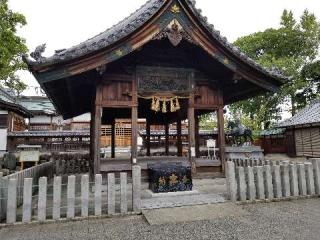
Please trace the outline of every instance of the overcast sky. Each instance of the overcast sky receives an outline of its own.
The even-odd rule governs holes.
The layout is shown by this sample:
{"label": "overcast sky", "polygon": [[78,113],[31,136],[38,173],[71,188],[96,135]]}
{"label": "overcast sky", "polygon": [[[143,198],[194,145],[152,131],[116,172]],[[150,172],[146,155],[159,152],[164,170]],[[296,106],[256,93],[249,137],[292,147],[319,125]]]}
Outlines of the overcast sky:
{"label": "overcast sky", "polygon": [[[146,2],[146,0],[92,0],[88,1],[80,0],[9,0],[9,4],[12,9],[25,15],[27,19],[28,25],[22,28],[18,33],[26,39],[28,49],[33,50],[37,46],[43,43],[47,43],[47,49],[44,55],[47,56],[52,55],[56,49],[68,48],[81,42],[103,31],[124,18],[133,12]],[[214,24],[217,29],[232,42],[239,37],[255,32],[264,30],[267,28],[279,26],[280,17],[284,9],[288,9],[293,11],[296,17],[299,17],[306,8],[315,13],[320,19],[320,0],[226,0],[222,1],[208,0],[197,0],[197,7],[202,9],[203,15],[207,16],[210,23]],[[19,74],[27,84],[31,86],[37,86],[37,82],[29,72],[24,72]],[[34,94],[34,92],[29,90],[25,94]]]}

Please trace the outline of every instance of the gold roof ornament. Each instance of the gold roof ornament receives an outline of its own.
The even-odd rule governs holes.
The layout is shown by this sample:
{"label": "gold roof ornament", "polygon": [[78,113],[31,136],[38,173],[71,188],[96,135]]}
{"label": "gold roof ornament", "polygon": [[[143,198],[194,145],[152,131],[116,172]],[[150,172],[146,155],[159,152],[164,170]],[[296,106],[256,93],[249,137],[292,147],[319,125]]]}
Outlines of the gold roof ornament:
{"label": "gold roof ornament", "polygon": [[174,4],[171,9],[171,12],[175,14],[181,13],[180,12],[180,7],[176,4]]}

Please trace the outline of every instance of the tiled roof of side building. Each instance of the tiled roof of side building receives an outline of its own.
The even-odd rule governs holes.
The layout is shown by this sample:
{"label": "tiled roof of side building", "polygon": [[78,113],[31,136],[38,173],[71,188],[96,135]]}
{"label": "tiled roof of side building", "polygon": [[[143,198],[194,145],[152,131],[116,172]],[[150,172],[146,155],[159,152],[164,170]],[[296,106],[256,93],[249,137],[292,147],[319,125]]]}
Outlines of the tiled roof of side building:
{"label": "tiled roof of side building", "polygon": [[[47,58],[42,58],[37,61],[32,61],[27,59],[29,65],[49,65],[62,62],[81,57],[107,47],[132,33],[142,26],[155,14],[156,14],[167,1],[161,0],[149,0],[148,2],[135,12],[125,19],[112,27],[90,39],[68,49],[57,50],[54,56]],[[265,69],[245,54],[237,47],[228,42],[226,38],[221,35],[219,31],[216,30],[212,24],[209,24],[206,17],[202,16],[201,9],[196,9],[196,0],[184,0],[188,5],[194,14],[206,29],[210,32],[212,36],[224,46],[245,62],[258,70],[278,79],[284,79],[284,78],[279,71],[275,69],[271,70]]]}
{"label": "tiled roof of side building", "polygon": [[42,114],[51,115],[55,115],[56,113],[56,111],[51,101],[46,97],[32,96],[33,97],[22,96],[24,97],[20,97],[19,100],[20,104],[35,114],[39,114],[38,113]]}
{"label": "tiled roof of side building", "polygon": [[300,125],[313,124],[320,123],[320,99],[319,99],[312,102],[305,108],[296,114],[296,115],[289,119],[285,121],[278,124],[278,127],[287,127]]}

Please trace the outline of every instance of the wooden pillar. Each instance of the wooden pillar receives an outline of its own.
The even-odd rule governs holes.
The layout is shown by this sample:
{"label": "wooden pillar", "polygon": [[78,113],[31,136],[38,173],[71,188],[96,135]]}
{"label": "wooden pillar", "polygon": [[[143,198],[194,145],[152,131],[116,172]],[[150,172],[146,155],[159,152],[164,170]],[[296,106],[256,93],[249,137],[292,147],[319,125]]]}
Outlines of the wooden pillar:
{"label": "wooden pillar", "polygon": [[150,142],[151,127],[150,120],[147,119],[146,128],[146,133],[147,135],[146,140],[147,156],[150,156],[151,154],[151,140]]}
{"label": "wooden pillar", "polygon": [[138,128],[138,108],[136,107],[132,107],[132,127],[132,134],[131,149],[131,153],[132,163],[135,164],[137,163],[137,146]]}
{"label": "wooden pillar", "polygon": [[137,150],[138,132],[138,96],[137,81],[137,77],[135,77],[132,81],[132,99],[131,118],[131,125],[132,129],[131,136],[132,137],[131,142],[131,159],[133,165],[137,164],[137,158],[138,152],[137,154],[138,148]]}
{"label": "wooden pillar", "polygon": [[200,141],[199,126],[199,116],[195,116],[195,145],[196,157],[199,158],[200,156]]}
{"label": "wooden pillar", "polygon": [[195,118],[194,99],[194,94],[191,94],[190,99],[189,97],[188,116],[188,130],[189,148],[189,160],[191,164],[193,174],[196,174],[196,168],[195,159],[196,155],[195,146]]}
{"label": "wooden pillar", "polygon": [[222,171],[224,174],[225,170],[225,139],[224,122],[224,113],[223,108],[219,108],[217,111],[218,127],[218,138],[219,150],[222,167]]}
{"label": "wooden pillar", "polygon": [[115,153],[116,137],[116,127],[115,120],[113,120],[111,127],[111,158],[115,158]]}
{"label": "wooden pillar", "polygon": [[181,157],[182,157],[182,142],[181,133],[182,129],[180,128],[182,128],[181,123],[181,119],[179,118],[177,122],[177,148],[178,156]]}
{"label": "wooden pillar", "polygon": [[93,174],[99,174],[101,169],[100,166],[101,161],[100,156],[101,136],[101,128],[102,108],[101,104],[102,102],[102,86],[98,85],[96,89],[96,97],[95,102],[92,108],[91,115],[91,123],[93,128],[91,132],[92,153],[93,165]]}
{"label": "wooden pillar", "polygon": [[92,147],[93,167],[93,173],[95,174],[99,174],[100,172],[100,154],[101,134],[101,121],[102,109],[100,105],[96,105],[91,115],[92,117],[92,123],[93,127],[92,136],[91,142],[92,140]]}
{"label": "wooden pillar", "polygon": [[169,156],[169,125],[170,124],[166,123],[165,128],[165,155],[168,156]]}

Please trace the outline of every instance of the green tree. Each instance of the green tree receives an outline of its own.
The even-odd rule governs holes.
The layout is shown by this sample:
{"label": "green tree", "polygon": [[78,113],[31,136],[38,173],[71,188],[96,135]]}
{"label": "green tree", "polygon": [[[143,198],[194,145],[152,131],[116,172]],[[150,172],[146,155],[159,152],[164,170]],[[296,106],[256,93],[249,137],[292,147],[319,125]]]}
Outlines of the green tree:
{"label": "green tree", "polygon": [[26,88],[26,85],[20,80],[16,74],[16,71],[26,69],[26,65],[23,63],[22,58],[23,54],[26,54],[28,50],[25,44],[25,40],[17,35],[17,28],[24,26],[26,23],[26,19],[22,14],[14,12],[8,8],[8,0],[0,0],[0,65],[0,80],[2,85],[13,89],[20,92]]}
{"label": "green tree", "polygon": [[288,79],[280,90],[276,93],[265,93],[264,95],[234,104],[230,108],[232,113],[240,113],[256,122],[254,125],[259,129],[268,127],[281,117],[281,104],[289,102],[292,115],[298,110],[319,94],[315,85],[315,81],[311,80],[309,75],[305,74],[311,72],[311,67],[316,61],[320,44],[320,24],[316,19],[315,15],[305,10],[299,21],[296,21],[291,11],[284,10],[281,20],[279,29],[269,29],[239,38],[234,44],[249,56],[266,68],[275,68],[280,70]]}

